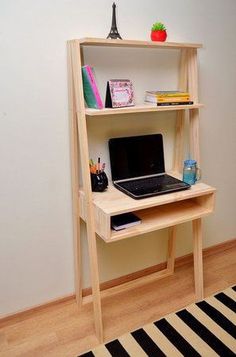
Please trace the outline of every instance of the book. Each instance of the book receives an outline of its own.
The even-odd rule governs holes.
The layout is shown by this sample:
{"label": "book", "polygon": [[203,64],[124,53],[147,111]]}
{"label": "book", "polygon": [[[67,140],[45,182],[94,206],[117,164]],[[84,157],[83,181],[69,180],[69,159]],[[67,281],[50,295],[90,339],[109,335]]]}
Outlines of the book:
{"label": "book", "polygon": [[86,65],[82,67],[82,78],[83,82],[84,98],[86,103],[89,108],[101,109],[103,108],[103,104],[100,95],[96,82],[94,72],[92,67],[88,65]]}
{"label": "book", "polygon": [[157,98],[174,97],[183,97],[190,96],[190,94],[189,92],[181,91],[175,90],[177,91],[146,91],[145,93],[151,96],[157,97]]}
{"label": "book", "polygon": [[159,102],[174,101],[178,101],[183,100],[181,101],[186,101],[190,100],[190,96],[176,96],[174,97],[161,97],[159,98],[158,96],[157,101]]}
{"label": "book", "polygon": [[118,231],[127,228],[137,225],[141,223],[141,219],[137,216],[131,212],[130,213],[126,213],[114,216],[111,217],[111,227],[112,229]]}
{"label": "book", "polygon": [[159,98],[154,96],[150,96],[147,94],[146,93],[145,100],[147,102],[152,103],[169,102],[173,102],[188,101],[190,100],[190,96],[183,96],[167,97],[163,97]]}
{"label": "book", "polygon": [[105,105],[106,108],[117,108],[130,106],[134,106],[134,95],[133,86],[131,81],[127,79],[112,79],[107,82],[106,96]]}
{"label": "book", "polygon": [[195,103],[192,101],[175,101],[173,102],[163,102],[157,103],[157,106],[164,106],[179,105],[191,105]]}

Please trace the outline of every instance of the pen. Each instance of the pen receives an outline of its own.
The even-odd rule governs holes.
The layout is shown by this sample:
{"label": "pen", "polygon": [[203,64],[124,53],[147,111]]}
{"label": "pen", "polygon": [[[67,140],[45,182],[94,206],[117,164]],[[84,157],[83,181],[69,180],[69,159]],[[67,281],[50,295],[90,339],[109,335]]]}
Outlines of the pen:
{"label": "pen", "polygon": [[99,174],[103,172],[104,172],[106,164],[104,163],[101,164],[101,160],[100,157],[98,157],[97,162],[98,163],[94,163],[94,162],[91,158],[89,162],[90,172],[94,174]]}
{"label": "pen", "polygon": [[98,157],[98,161],[97,168],[98,174],[101,173],[100,168],[100,157]]}

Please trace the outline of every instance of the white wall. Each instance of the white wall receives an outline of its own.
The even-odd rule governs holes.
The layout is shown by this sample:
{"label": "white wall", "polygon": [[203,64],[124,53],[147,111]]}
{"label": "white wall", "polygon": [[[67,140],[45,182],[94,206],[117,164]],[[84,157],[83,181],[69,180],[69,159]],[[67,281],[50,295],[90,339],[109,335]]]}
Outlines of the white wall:
{"label": "white wall", "polygon": [[[0,166],[0,314],[4,315],[42,303],[72,293],[74,289],[71,197],[68,118],[66,43],[68,39],[84,37],[106,37],[111,25],[111,0],[90,1],[60,0],[54,1],[0,0],[0,84],[1,88],[0,105]],[[157,20],[163,21],[168,28],[168,41],[199,42],[204,44],[204,49],[199,51],[200,73],[200,99],[207,105],[201,112],[201,131],[202,167],[204,180],[218,189],[216,210],[214,215],[204,220],[204,247],[210,246],[235,237],[236,227],[235,213],[236,191],[235,141],[236,118],[234,105],[236,88],[236,55],[235,32],[236,1],[232,0],[206,0],[202,2],[195,0],[144,1],[118,0],[117,4],[118,28],[124,39],[149,39],[150,26]],[[164,260],[167,231],[160,232],[107,245],[98,239],[100,270],[102,281],[153,265]],[[172,113],[158,118],[140,114],[137,119],[127,117],[102,118],[95,122],[89,122],[91,149],[91,155],[100,154],[107,159],[107,151],[102,141],[110,136],[129,133],[149,132],[162,131],[165,135],[165,146],[167,166],[171,167],[171,155],[174,119]],[[136,93],[139,98],[146,86],[159,85],[161,80],[152,50],[147,54],[123,49],[113,63],[111,53],[108,61],[100,52],[96,57],[95,67],[101,89],[105,87],[106,79],[117,74],[132,77],[136,85]],[[190,224],[180,226],[177,254],[182,255],[191,251]],[[83,237],[84,285],[90,286],[86,241]],[[170,77],[176,58],[174,54],[166,65],[166,84],[173,87]],[[92,49],[86,55],[86,61],[92,61]],[[102,64],[102,60],[112,63],[112,69]],[[128,57],[127,64],[123,58],[123,54]],[[101,123],[105,125],[106,130],[101,130]]]}

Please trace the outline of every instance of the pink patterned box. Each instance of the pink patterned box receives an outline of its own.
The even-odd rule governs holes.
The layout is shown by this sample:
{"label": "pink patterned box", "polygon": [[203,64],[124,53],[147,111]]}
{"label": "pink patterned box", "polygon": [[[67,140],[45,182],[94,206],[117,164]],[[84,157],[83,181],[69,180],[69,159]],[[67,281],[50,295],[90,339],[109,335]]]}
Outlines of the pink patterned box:
{"label": "pink patterned box", "polygon": [[108,108],[117,108],[122,107],[133,106],[135,105],[134,100],[134,95],[133,86],[131,81],[127,79],[112,79],[107,82],[106,101],[105,106]]}

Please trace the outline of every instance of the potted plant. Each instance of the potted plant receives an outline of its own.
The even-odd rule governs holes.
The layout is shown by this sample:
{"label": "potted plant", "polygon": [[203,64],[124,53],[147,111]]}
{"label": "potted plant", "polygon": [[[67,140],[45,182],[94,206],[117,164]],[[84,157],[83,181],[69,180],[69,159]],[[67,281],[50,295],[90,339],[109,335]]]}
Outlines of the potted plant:
{"label": "potted plant", "polygon": [[160,22],[155,22],[157,23],[154,23],[151,29],[151,40],[154,41],[159,41],[164,42],[166,40],[167,36],[166,28],[165,28],[164,24]]}

